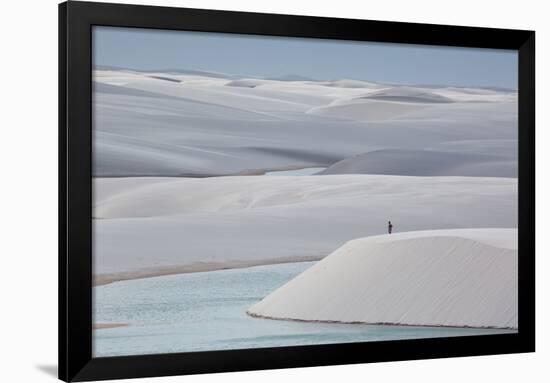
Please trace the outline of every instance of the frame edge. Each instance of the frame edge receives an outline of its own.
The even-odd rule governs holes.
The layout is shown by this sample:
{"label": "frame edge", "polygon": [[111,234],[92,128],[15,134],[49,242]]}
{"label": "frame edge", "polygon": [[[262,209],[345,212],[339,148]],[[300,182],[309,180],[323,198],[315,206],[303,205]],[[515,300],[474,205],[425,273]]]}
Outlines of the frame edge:
{"label": "frame edge", "polygon": [[68,382],[67,359],[67,280],[66,275],[67,269],[66,226],[67,228],[66,215],[67,211],[66,206],[67,202],[66,185],[66,129],[67,125],[66,112],[67,110],[66,105],[67,99],[66,95],[67,77],[67,3],[63,2],[58,5],[58,378]]}
{"label": "frame edge", "polygon": [[519,149],[518,158],[519,162],[518,171],[518,229],[519,239],[518,256],[526,257],[519,264],[518,275],[519,297],[519,329],[522,341],[522,349],[526,352],[535,352],[535,230],[535,81],[535,31],[530,31],[521,45],[518,49],[518,89],[520,89],[518,101],[518,133]]}
{"label": "frame edge", "polygon": [[[89,251],[78,252],[86,248],[87,240],[83,235],[89,226],[76,228],[74,224],[86,220],[90,208],[82,203],[90,196],[86,188],[90,181],[83,181],[90,170],[89,150],[75,145],[91,139],[78,122],[90,114],[89,106],[81,104],[81,94],[89,90],[88,78],[82,78],[82,73],[89,70],[88,40],[82,45],[77,44],[91,20],[103,19],[98,10],[139,8],[143,11],[159,7],[71,1],[59,4],[59,217],[59,378],[65,381],[75,381],[236,371],[407,360],[527,352],[535,351],[534,284],[534,184],[534,95],[535,84],[534,61],[534,31],[498,30],[503,33],[514,36],[513,43],[518,52],[519,84],[522,90],[518,119],[519,125],[520,149],[522,181],[519,188],[521,209],[519,219],[525,227],[520,236],[521,247],[531,259],[519,272],[518,277],[523,290],[520,294],[520,322],[524,327],[517,336],[507,337],[509,343],[504,343],[504,338],[494,338],[496,342],[464,354],[460,349],[436,355],[437,349],[414,354],[397,350],[392,357],[365,356],[350,360],[341,356],[329,358],[324,354],[328,348],[321,346],[311,353],[318,356],[323,362],[302,361],[291,365],[285,360],[271,359],[269,365],[238,358],[228,366],[213,368],[200,359],[214,358],[221,362],[230,354],[214,351],[201,355],[184,355],[191,360],[187,368],[179,363],[183,354],[163,354],[91,359],[91,318],[83,318],[92,310],[77,311],[91,301],[91,292],[86,290],[91,278],[85,271],[92,265],[85,259]],[[188,17],[201,19],[214,13],[217,17],[229,14],[239,16],[244,12],[176,8]],[[255,14],[259,17],[283,19],[289,17],[312,22],[316,19],[315,25],[320,26],[332,19],[306,16]],[[264,354],[274,356],[283,351],[292,355],[314,350],[306,348],[292,348],[282,347],[277,351],[264,349]],[[440,27],[462,28],[470,34],[476,31],[496,32],[486,28],[427,25],[423,30],[430,28],[432,33]],[[144,23],[152,23],[172,7],[162,7],[163,11],[155,11]],[[379,27],[397,24],[418,25],[413,23],[371,22]],[[137,361],[158,363],[155,367],[134,365]],[[471,343],[466,339],[456,339],[453,344],[467,346]],[[428,345],[442,345],[446,342],[427,340],[421,343]],[[360,345],[350,345],[339,350],[362,350]],[[193,21],[193,26],[199,30],[204,28],[202,23]],[[382,349],[396,348],[386,341]],[[370,20],[353,20],[356,25]],[[352,20],[342,18],[338,25]],[[117,20],[121,14],[108,16]],[[84,113],[80,117],[73,107]],[[250,348],[245,355],[258,350]],[[500,41],[499,45],[513,44]],[[230,350],[239,352],[244,356],[243,350]],[[69,286],[77,288],[69,291]]]}
{"label": "frame edge", "polygon": [[81,37],[89,33],[89,26],[86,20],[86,10],[77,1],[67,1],[59,5],[59,146],[59,287],[59,368],[58,377],[66,382],[74,381],[92,359],[92,315],[91,306],[92,300],[91,265],[91,207],[88,203],[91,199],[91,131],[80,122],[84,119],[90,121],[91,111],[91,104],[81,104],[81,94],[90,90],[91,82],[86,74],[90,71],[90,40],[82,42]]}

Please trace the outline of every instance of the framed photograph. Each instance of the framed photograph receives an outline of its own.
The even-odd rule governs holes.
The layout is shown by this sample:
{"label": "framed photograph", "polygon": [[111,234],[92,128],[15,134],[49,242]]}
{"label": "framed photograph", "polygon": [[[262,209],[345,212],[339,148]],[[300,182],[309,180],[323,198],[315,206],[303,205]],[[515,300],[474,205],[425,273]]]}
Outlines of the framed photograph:
{"label": "framed photograph", "polygon": [[66,381],[78,381],[525,352],[534,352],[534,38],[534,31],[448,26],[69,1],[59,6],[59,377]]}

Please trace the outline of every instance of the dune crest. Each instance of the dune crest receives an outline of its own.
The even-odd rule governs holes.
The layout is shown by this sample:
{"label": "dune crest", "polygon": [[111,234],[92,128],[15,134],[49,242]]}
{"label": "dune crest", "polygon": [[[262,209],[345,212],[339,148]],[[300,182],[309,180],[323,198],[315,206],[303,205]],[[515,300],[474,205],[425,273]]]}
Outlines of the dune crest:
{"label": "dune crest", "polygon": [[373,92],[358,98],[392,101],[410,103],[450,103],[455,102],[450,98],[433,91],[409,87],[394,87]]}
{"label": "dune crest", "polygon": [[383,149],[360,154],[335,163],[318,174],[381,174],[415,176],[437,176],[500,177],[517,177],[517,161],[503,156],[490,155],[479,153],[469,153],[433,150]]}
{"label": "dune crest", "polygon": [[466,327],[517,328],[518,300],[517,291],[517,229],[459,229],[424,231],[369,237],[349,241],[330,255],[272,293],[249,309],[248,313],[253,316],[277,319],[355,323]]}

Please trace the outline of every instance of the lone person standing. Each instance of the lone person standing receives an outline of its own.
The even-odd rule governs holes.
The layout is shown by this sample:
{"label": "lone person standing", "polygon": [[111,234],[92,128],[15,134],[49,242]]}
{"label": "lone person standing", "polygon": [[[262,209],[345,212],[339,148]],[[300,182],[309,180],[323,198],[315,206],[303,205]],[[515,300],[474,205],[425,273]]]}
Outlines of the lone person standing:
{"label": "lone person standing", "polygon": [[392,234],[392,230],[393,226],[391,222],[392,221],[388,221],[388,234]]}

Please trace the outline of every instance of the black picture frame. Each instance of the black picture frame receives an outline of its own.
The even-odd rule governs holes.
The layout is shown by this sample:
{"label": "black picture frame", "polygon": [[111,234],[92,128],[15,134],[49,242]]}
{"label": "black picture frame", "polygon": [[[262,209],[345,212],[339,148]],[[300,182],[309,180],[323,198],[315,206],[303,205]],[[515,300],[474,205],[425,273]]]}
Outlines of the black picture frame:
{"label": "black picture frame", "polygon": [[[533,352],[535,348],[535,39],[535,31],[484,28],[282,15],[70,1],[59,5],[59,378],[66,381],[80,381],[298,367],[482,355]],[[513,334],[472,336],[342,344],[267,348],[259,351],[254,349],[97,358],[92,358],[92,175],[91,30],[93,25],[303,37],[331,39],[505,49],[517,50],[519,59],[518,87],[519,91],[519,212],[518,216],[519,244],[519,331]]]}

